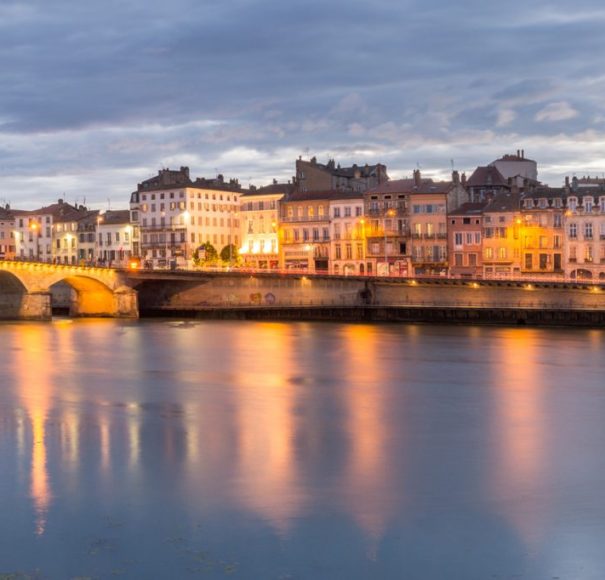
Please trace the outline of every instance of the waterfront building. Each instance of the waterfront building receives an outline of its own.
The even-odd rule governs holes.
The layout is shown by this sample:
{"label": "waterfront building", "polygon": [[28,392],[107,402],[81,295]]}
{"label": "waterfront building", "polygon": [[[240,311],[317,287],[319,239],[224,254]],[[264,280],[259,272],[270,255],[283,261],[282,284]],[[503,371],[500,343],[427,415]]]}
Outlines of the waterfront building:
{"label": "waterfront building", "polygon": [[130,210],[109,210],[95,217],[94,223],[97,225],[96,238],[96,246],[95,251],[97,263],[104,266],[113,267],[127,267],[131,258],[135,256],[134,249],[134,228],[130,221]]}
{"label": "waterfront building", "polygon": [[483,248],[483,278],[503,278],[520,277],[521,273],[520,252],[520,227],[522,216],[520,209],[520,194],[515,186],[512,191],[500,193],[483,209],[483,234],[482,238]]}
{"label": "waterfront building", "polygon": [[78,250],[78,264],[83,265],[93,265],[95,262],[96,250],[96,232],[99,215],[99,210],[85,212],[84,216],[78,220],[77,224]]}
{"label": "waterfront building", "polygon": [[563,220],[567,201],[567,190],[563,188],[552,188],[545,186],[540,186],[522,195],[520,201],[522,213],[520,218],[516,220],[519,230],[521,275],[534,278],[541,277],[555,278],[564,276],[563,262],[564,238]]}
{"label": "waterfront building", "polygon": [[242,241],[239,253],[244,266],[263,270],[279,268],[279,228],[280,202],[292,188],[292,184],[280,184],[275,181],[272,185],[255,189],[251,189],[240,197],[239,213],[241,228],[240,236]]}
{"label": "waterfront building", "polygon": [[409,196],[409,210],[412,245],[411,251],[413,270],[413,275],[447,275],[448,262],[447,214],[469,201],[468,191],[463,186],[457,171],[452,172],[452,181],[444,181],[422,180],[418,169],[414,173],[414,184]]}
{"label": "waterfront building", "polygon": [[567,206],[564,216],[564,226],[566,234],[566,242],[564,250],[564,269],[566,278],[605,280],[605,186],[601,185],[595,186],[586,184],[580,187],[577,186],[570,191],[567,198]]}
{"label": "waterfront building", "polygon": [[23,260],[31,260],[74,264],[77,263],[77,229],[78,221],[84,217],[88,211],[84,206],[74,206],[60,199],[55,203],[32,211],[20,210],[11,210],[14,216],[15,258]]}
{"label": "waterfront building", "polygon": [[309,161],[305,161],[300,158],[296,161],[296,167],[295,186],[298,191],[303,192],[339,190],[340,191],[363,192],[375,187],[389,180],[386,165],[380,164],[358,166],[355,164],[349,167],[342,167],[331,158],[327,164],[318,163],[315,156]]}
{"label": "waterfront building", "polygon": [[209,242],[219,253],[230,244],[240,247],[240,228],[238,214],[240,195],[245,193],[237,180],[224,181],[222,174],[213,179],[198,178],[194,182],[190,179],[188,167],[182,167],[178,170],[161,169],[158,175],[139,184],[136,192],[131,195],[130,210],[134,226],[140,229],[141,257],[150,264],[157,267],[165,267],[172,263],[183,267],[189,263],[193,251]]}
{"label": "waterfront building", "polygon": [[55,263],[83,265],[87,263],[91,263],[94,258],[94,225],[98,212],[91,212],[83,206],[68,208],[64,202],[52,216],[52,258]]}
{"label": "waterfront building", "polygon": [[0,260],[11,260],[15,258],[15,217],[8,206],[4,208],[0,206]]}
{"label": "waterfront building", "polygon": [[343,195],[342,191],[329,190],[317,192],[295,191],[281,201],[281,210],[279,234],[280,238],[280,267],[287,269],[302,270],[310,272],[329,273],[330,239],[330,201],[341,199]]}
{"label": "waterfront building", "polygon": [[365,246],[366,236],[366,219],[364,215],[364,197],[360,194],[353,196],[344,194],[339,198],[330,200],[329,206],[330,224],[330,250],[329,273],[337,275],[364,275],[372,272],[372,263],[366,260],[367,250]]}
{"label": "waterfront building", "polygon": [[483,217],[483,210],[488,203],[465,203],[448,214],[447,218],[448,226],[448,243],[449,271],[451,276],[457,278],[481,278],[483,274],[482,245]]}
{"label": "waterfront building", "polygon": [[[414,189],[415,179],[402,179],[385,182],[363,194],[364,202],[365,218],[364,231],[366,242],[366,270],[367,274],[405,276],[411,272],[411,255],[410,232],[408,205],[410,194]],[[421,180],[419,171],[416,179]]]}

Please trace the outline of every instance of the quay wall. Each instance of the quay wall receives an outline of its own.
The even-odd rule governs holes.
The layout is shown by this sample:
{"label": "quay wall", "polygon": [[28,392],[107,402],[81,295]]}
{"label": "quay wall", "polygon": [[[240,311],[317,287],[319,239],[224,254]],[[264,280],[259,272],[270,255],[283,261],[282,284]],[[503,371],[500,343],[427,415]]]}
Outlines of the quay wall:
{"label": "quay wall", "polygon": [[395,279],[264,275],[250,276],[224,274],[196,279],[149,280],[137,287],[142,315],[189,313],[199,317],[345,320],[413,320],[431,322],[475,322],[543,324],[572,324],[602,326],[605,319],[605,287],[596,285],[491,281],[474,282],[436,279],[424,280],[405,280]]}

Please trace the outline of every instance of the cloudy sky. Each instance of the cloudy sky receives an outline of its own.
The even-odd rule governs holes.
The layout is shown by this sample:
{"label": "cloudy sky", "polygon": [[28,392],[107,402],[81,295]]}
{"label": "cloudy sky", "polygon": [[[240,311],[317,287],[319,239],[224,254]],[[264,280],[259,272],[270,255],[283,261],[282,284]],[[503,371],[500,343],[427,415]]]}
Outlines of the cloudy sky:
{"label": "cloudy sky", "polygon": [[162,167],[190,166],[192,175],[210,177],[219,173],[258,185],[292,177],[296,157],[335,158],[340,164],[385,162],[392,178],[405,177],[419,166],[426,175],[443,176],[453,167],[468,172],[518,148],[539,162],[539,179],[558,186],[565,175],[605,173],[605,76],[602,65],[605,49],[605,7],[596,0],[571,0],[490,2],[485,0],[327,0],[0,0],[0,202],[30,209],[61,197],[97,208],[126,207],[131,190]]}

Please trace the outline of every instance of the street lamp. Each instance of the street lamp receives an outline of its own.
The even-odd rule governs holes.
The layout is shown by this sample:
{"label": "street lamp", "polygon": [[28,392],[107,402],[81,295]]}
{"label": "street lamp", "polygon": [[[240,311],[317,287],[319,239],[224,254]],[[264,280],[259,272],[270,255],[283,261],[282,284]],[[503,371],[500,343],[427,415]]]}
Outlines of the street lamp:
{"label": "street lamp", "polygon": [[40,261],[39,248],[40,228],[38,223],[36,222],[32,222],[29,226],[35,237],[36,247],[36,261]]}
{"label": "street lamp", "polygon": [[308,252],[307,263],[307,268],[308,272],[312,272],[311,271],[312,254],[314,246],[311,244],[305,244],[304,249]]}
{"label": "street lamp", "polygon": [[188,257],[188,242],[189,230],[187,226],[187,222],[189,221],[190,215],[189,211],[185,210],[182,215],[183,221],[185,228],[185,238],[184,249],[185,267],[187,267],[188,261],[187,263]]}
{"label": "street lamp", "polygon": [[386,223],[387,217],[392,218],[396,213],[394,209],[390,208],[385,212],[384,225],[384,254],[386,273],[387,277],[389,273],[389,267],[387,253],[387,234]]}
{"label": "street lamp", "polygon": [[365,219],[361,218],[359,223],[361,224],[361,228],[362,248],[362,260],[364,275],[366,272],[366,266],[365,262],[366,258],[365,237]]}

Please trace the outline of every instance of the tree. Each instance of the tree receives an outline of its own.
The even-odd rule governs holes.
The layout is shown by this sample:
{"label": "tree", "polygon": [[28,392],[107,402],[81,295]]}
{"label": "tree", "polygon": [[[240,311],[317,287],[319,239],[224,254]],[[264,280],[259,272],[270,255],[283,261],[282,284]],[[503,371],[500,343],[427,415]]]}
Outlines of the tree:
{"label": "tree", "polygon": [[239,253],[238,248],[233,244],[231,244],[226,246],[221,250],[220,257],[223,262],[237,263],[239,259]]}
{"label": "tree", "polygon": [[215,248],[210,242],[206,242],[194,250],[192,255],[193,259],[195,265],[199,265],[214,262],[217,260],[218,256],[217,250]]}

